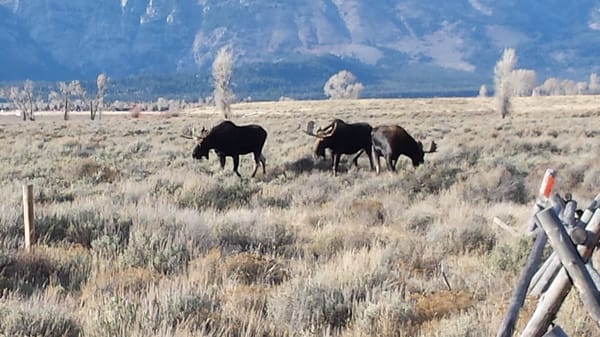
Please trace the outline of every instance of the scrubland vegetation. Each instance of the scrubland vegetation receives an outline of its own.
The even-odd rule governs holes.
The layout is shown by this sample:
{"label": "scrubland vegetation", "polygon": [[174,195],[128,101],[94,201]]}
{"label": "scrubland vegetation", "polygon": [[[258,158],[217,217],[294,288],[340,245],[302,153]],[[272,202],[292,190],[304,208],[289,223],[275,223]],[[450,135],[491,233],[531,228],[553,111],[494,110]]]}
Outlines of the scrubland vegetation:
{"label": "scrubland vegetation", "polygon": [[[494,336],[531,243],[524,233],[536,190],[546,168],[558,170],[556,192],[571,193],[584,207],[600,190],[600,97],[588,96],[512,98],[512,113],[504,120],[492,110],[492,98],[313,101],[233,104],[231,115],[236,124],[261,123],[269,132],[265,149],[268,174],[240,180],[231,171],[231,158],[222,172],[214,154],[209,161],[192,161],[193,143],[179,136],[193,127],[212,126],[222,117],[214,108],[170,114],[106,115],[100,120],[90,121],[87,115],[72,115],[70,120],[38,113],[36,123],[24,123],[14,116],[0,118],[0,195],[0,335],[13,336],[412,336]],[[362,156],[358,170],[343,162],[344,171],[333,177],[327,163],[312,161],[313,139],[300,131],[310,118],[323,125],[335,117],[375,124],[398,123],[425,144],[435,139],[439,152],[425,156],[425,165],[416,169],[403,156],[397,174],[369,172],[367,159]],[[556,320],[571,336],[595,336],[599,333],[572,291]],[[30,253],[23,250],[22,184],[34,183],[37,246]],[[523,235],[516,237],[492,224],[495,216]],[[239,171],[247,177],[253,168],[251,156],[244,156]],[[536,301],[527,300],[525,313],[532,311]],[[443,281],[442,268],[451,288]]]}

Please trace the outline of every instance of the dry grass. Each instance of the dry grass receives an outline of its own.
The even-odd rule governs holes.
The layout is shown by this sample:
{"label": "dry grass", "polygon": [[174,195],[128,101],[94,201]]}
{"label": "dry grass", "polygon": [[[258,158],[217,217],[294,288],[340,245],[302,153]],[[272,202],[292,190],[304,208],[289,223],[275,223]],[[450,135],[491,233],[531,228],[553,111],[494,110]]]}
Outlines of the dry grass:
{"label": "dry grass", "polygon": [[[490,98],[313,101],[291,101],[237,104],[231,108],[234,122],[262,124],[269,133],[265,149],[267,173],[248,178],[253,166],[251,155],[241,158],[242,181],[233,174],[230,158],[223,172],[213,154],[208,162],[191,159],[193,143],[178,136],[193,127],[211,126],[222,118],[213,110],[183,111],[167,116],[144,114],[134,116],[104,114],[102,120],[90,121],[84,114],[63,122],[61,116],[39,115],[37,121],[24,123],[13,117],[0,117],[1,196],[0,211],[0,334],[56,336],[307,336],[493,336],[531,243],[493,226],[495,216],[523,234],[538,185],[547,167],[558,169],[556,191],[573,194],[583,207],[600,191],[600,171],[596,165],[600,150],[600,96],[514,98],[514,114],[503,120],[492,111]],[[414,169],[407,158],[400,158],[397,174],[369,172],[366,158],[359,159],[360,169],[352,168],[345,157],[340,175],[332,176],[328,163],[312,159],[313,139],[300,131],[310,118],[323,125],[334,117],[377,124],[398,123],[425,144],[435,139],[439,152],[427,155],[424,166]],[[556,320],[570,335],[591,336],[599,334],[576,298],[570,295]],[[30,253],[23,252],[21,184],[34,183],[38,247]],[[453,290],[449,291],[441,277],[442,265]]]}

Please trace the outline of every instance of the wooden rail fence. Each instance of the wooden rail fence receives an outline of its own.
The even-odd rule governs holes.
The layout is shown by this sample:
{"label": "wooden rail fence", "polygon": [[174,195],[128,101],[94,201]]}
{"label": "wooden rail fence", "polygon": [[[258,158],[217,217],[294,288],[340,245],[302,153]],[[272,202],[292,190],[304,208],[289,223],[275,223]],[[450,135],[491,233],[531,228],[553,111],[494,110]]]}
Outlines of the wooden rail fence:
{"label": "wooden rail fence", "polygon": [[[538,298],[537,306],[519,337],[569,337],[558,325],[553,325],[553,321],[567,295],[574,286],[584,307],[592,319],[600,326],[600,275],[590,261],[592,255],[600,240],[600,193],[583,212],[577,210],[577,201],[569,199],[565,200],[558,194],[551,194],[556,171],[548,169],[544,177],[528,228],[530,234],[534,239],[533,245],[515,288],[505,315],[498,330],[497,337],[509,337],[513,335],[519,313],[527,295]],[[548,242],[553,250],[551,255],[542,263],[543,250]]]}

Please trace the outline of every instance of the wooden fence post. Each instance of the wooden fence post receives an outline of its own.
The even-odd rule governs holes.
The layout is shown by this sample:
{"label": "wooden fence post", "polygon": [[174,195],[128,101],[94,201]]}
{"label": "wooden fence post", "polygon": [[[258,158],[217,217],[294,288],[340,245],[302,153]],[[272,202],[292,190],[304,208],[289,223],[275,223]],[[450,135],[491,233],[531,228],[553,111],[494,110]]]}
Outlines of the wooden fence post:
{"label": "wooden fence post", "polygon": [[584,262],[581,258],[562,223],[552,209],[546,209],[536,216],[539,220],[538,222],[547,233],[550,243],[556,252],[561,262],[564,269],[566,269],[580,295],[580,299],[589,313],[596,322],[600,322],[600,294],[585,266]]}
{"label": "wooden fence post", "polygon": [[547,241],[547,236],[545,232],[540,231],[537,236],[530,252],[525,266],[520,274],[518,283],[515,289],[505,316],[499,328],[497,337],[511,337],[518,318],[518,314],[524,302],[530,282],[536,271],[539,266],[545,245]]}
{"label": "wooden fence post", "polygon": [[[533,211],[528,227],[528,231],[530,235],[535,235],[535,240],[532,248],[529,254],[524,268],[521,273],[516,287],[511,298],[505,315],[498,329],[497,337],[511,337],[513,333],[518,317],[519,312],[525,300],[530,283],[533,277],[540,265],[544,247],[547,241],[547,234],[542,230],[536,230],[537,225],[535,219],[535,214],[544,208],[541,205],[549,200],[551,191],[553,187],[556,171],[552,169],[547,169],[541,184],[537,199],[532,211]],[[557,211],[563,205],[556,206]]]}
{"label": "wooden fence post", "polygon": [[[561,305],[571,288],[571,279],[563,267],[560,271],[549,288],[541,298],[536,309],[524,329],[520,335],[522,337],[539,337],[544,335],[552,320],[556,315]],[[600,210],[596,210],[589,223],[586,228],[589,232],[593,234],[585,245],[578,246],[578,252],[585,263],[591,256],[600,236]]]}
{"label": "wooden fence post", "polygon": [[33,242],[35,242],[35,230],[34,217],[33,194],[33,184],[23,185],[23,199],[24,221],[25,249],[28,251],[30,251]]}
{"label": "wooden fence post", "polygon": [[538,297],[546,290],[561,268],[561,264],[556,252],[552,252],[552,253],[545,262],[543,266],[545,266],[544,268],[540,268],[532,281],[530,285],[529,295],[531,296]]}
{"label": "wooden fence post", "polygon": [[[529,290],[529,295],[537,297],[541,295],[545,291],[561,268],[561,264],[556,252],[552,252],[549,258],[544,263],[542,267],[538,271],[532,280]],[[585,237],[587,241],[587,232],[585,229],[592,217],[598,205],[598,200],[593,200],[589,206],[585,210],[579,221],[577,223],[576,227],[585,233]],[[586,243],[576,239],[572,234],[576,232],[572,232],[568,234],[576,243],[581,244]],[[600,194],[595,198],[600,200]]]}
{"label": "wooden fence post", "polygon": [[550,329],[547,333],[542,336],[544,337],[568,337],[568,335],[564,332],[560,326],[556,325]]}

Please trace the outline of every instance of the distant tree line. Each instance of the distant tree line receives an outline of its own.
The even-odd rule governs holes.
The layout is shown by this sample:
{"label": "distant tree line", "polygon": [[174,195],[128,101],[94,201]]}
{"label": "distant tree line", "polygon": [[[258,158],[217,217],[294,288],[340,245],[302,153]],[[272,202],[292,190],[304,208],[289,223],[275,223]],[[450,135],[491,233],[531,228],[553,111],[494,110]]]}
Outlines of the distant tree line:
{"label": "distant tree line", "polygon": [[[225,46],[218,51],[212,64],[211,75],[212,93],[203,89],[191,95],[192,99],[168,99],[163,97],[153,98],[148,91],[148,98],[137,102],[116,99],[109,103],[104,100],[109,83],[108,77],[103,73],[98,74],[94,88],[88,85],[89,94],[80,81],[59,82],[46,91],[46,98],[34,91],[34,83],[28,80],[19,85],[0,89],[0,98],[4,98],[19,114],[23,120],[35,120],[34,112],[42,110],[51,111],[62,111],[64,120],[68,120],[70,111],[89,111],[90,119],[101,119],[103,110],[127,111],[134,110],[138,112],[145,111],[172,112],[196,105],[213,105],[226,119],[231,117],[231,104],[236,101],[236,95],[233,90],[234,55],[231,46]],[[503,118],[509,115],[512,109],[511,98],[518,96],[600,94],[600,80],[595,73],[590,74],[589,82],[578,82],[553,78],[546,79],[541,85],[537,85],[536,74],[534,70],[516,68],[518,60],[514,49],[507,47],[493,69],[493,107]],[[365,87],[352,72],[342,69],[330,76],[322,87],[322,94],[329,99],[353,99],[360,98]],[[141,87],[152,88],[151,81],[160,81],[161,77],[140,78],[140,83],[120,82],[115,91],[133,91]],[[173,89],[194,86],[188,77],[162,77],[166,82],[161,85],[172,85]],[[253,78],[255,84],[276,86],[281,90],[285,83],[273,83],[267,84],[266,80]],[[479,91],[479,96],[488,96],[488,89],[484,84]],[[239,101],[250,101],[254,99],[243,94]],[[280,95],[280,100],[295,99],[290,96]],[[276,91],[269,91],[272,96]],[[125,85],[131,86],[128,90]]]}

